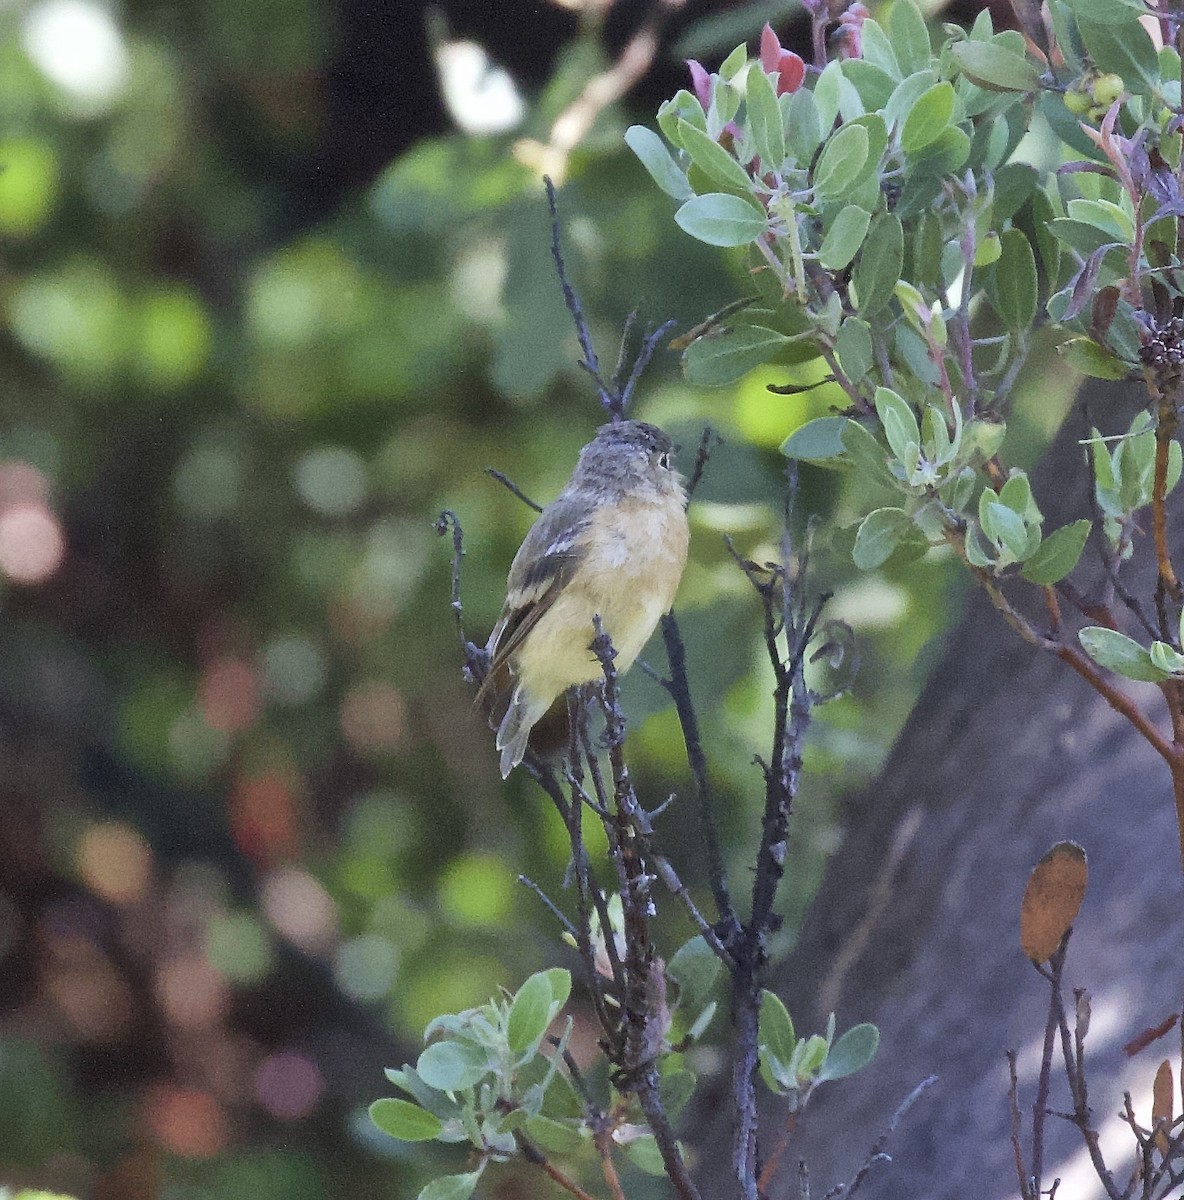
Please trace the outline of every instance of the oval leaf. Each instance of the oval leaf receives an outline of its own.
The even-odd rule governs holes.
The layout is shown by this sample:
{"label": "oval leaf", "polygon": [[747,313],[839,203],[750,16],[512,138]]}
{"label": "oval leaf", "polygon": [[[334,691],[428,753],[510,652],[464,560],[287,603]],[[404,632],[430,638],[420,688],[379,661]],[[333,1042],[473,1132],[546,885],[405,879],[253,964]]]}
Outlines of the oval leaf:
{"label": "oval leaf", "polygon": [[688,200],[694,193],[685,174],[674,161],[660,136],[644,126],[635,125],[628,128],[625,134],[626,143],[640,161],[656,184],[667,194],[679,201]]}
{"label": "oval leaf", "polygon": [[1020,915],[1020,941],[1023,954],[1036,964],[1044,963],[1055,953],[1065,934],[1077,916],[1085,893],[1088,878],[1087,859],[1081,845],[1067,841],[1053,846],[1041,859],[1031,874],[1023,896]]}
{"label": "oval leaf", "polygon": [[411,1102],[395,1098],[383,1098],[372,1103],[369,1108],[370,1119],[380,1130],[402,1141],[413,1142],[433,1139],[442,1131],[443,1124],[440,1118]]}
{"label": "oval leaf", "polygon": [[746,245],[756,240],[766,229],[767,219],[754,205],[736,196],[726,193],[707,193],[688,200],[675,212],[675,222],[687,233],[706,244],[727,247]]}
{"label": "oval leaf", "polygon": [[876,1026],[864,1022],[849,1029],[831,1047],[817,1077],[819,1082],[838,1079],[854,1073],[869,1064],[878,1049],[879,1032]]}
{"label": "oval leaf", "polygon": [[837,198],[853,183],[862,170],[868,157],[870,143],[867,129],[859,125],[850,124],[842,127],[828,140],[819,159],[814,176],[815,195],[821,200]]}
{"label": "oval leaf", "polygon": [[1092,524],[1088,520],[1082,519],[1057,530],[1043,540],[1040,546],[1023,565],[1021,574],[1029,581],[1042,586],[1049,586],[1058,582],[1073,570],[1082,552]]}
{"label": "oval leaf", "polygon": [[948,81],[942,81],[927,89],[912,107],[905,119],[900,134],[901,148],[907,153],[912,154],[918,152],[937,140],[948,127],[953,111],[955,96],[953,87]]}
{"label": "oval leaf", "polygon": [[416,1071],[420,1078],[431,1087],[443,1092],[451,1092],[472,1087],[490,1070],[486,1053],[471,1043],[453,1040],[438,1041],[427,1047],[420,1056],[416,1066]]}
{"label": "oval leaf", "polygon": [[1132,639],[1114,630],[1104,627],[1086,627],[1079,632],[1079,640],[1089,657],[1099,664],[1126,678],[1138,681],[1158,683],[1170,678],[1169,674],[1157,669],[1152,662],[1148,650]]}
{"label": "oval leaf", "polygon": [[858,313],[867,319],[892,302],[903,265],[903,227],[896,213],[887,213],[878,218],[867,237],[854,271],[853,281],[858,297]]}
{"label": "oval leaf", "polygon": [[518,990],[511,1005],[507,1027],[507,1040],[512,1053],[519,1057],[533,1052],[544,1034],[551,1018],[552,993],[551,982],[544,971],[529,977]]}
{"label": "oval leaf", "polygon": [[1131,367],[1088,337],[1072,338],[1059,346],[1058,351],[1065,361],[1085,375],[1108,380],[1117,380],[1125,378],[1131,372]]}
{"label": "oval leaf", "polygon": [[950,45],[950,53],[961,70],[974,83],[988,90],[1001,91],[1031,92],[1037,89],[1039,82],[1039,73],[1034,65],[1023,56],[1008,49],[999,43],[967,40]]}
{"label": "oval leaf", "polygon": [[843,441],[843,434],[849,419],[841,415],[812,419],[798,428],[782,445],[781,450],[788,457],[800,460],[824,463],[842,459],[846,451]]}
{"label": "oval leaf", "polygon": [[419,1192],[417,1200],[467,1200],[472,1194],[483,1171],[479,1169],[468,1174],[443,1176],[432,1181]]}
{"label": "oval leaf", "polygon": [[834,220],[819,250],[819,262],[829,270],[841,270],[849,264],[859,250],[867,233],[871,219],[870,214],[857,205],[846,205]]}
{"label": "oval leaf", "polygon": [[797,1040],[792,1020],[784,1004],[776,994],[763,988],[760,994],[758,1037],[759,1046],[767,1047],[780,1064],[786,1065],[790,1063]]}
{"label": "oval leaf", "polygon": [[696,1007],[705,1000],[714,985],[722,966],[720,959],[701,936],[697,935],[681,946],[668,963],[666,969],[668,974],[679,985],[678,1008]]}
{"label": "oval leaf", "polygon": [[1009,229],[1000,234],[1000,254],[995,264],[993,280],[992,302],[1004,324],[1011,329],[1028,329],[1034,321],[1037,307],[1038,281],[1034,254],[1026,236],[1017,229]]}
{"label": "oval leaf", "polygon": [[854,562],[862,569],[873,569],[883,564],[891,555],[901,541],[911,532],[913,525],[911,518],[901,508],[885,507],[873,511],[865,517],[859,528],[852,553]]}
{"label": "oval leaf", "polygon": [[781,111],[773,86],[759,64],[753,64],[747,73],[745,86],[749,128],[754,144],[766,171],[780,171],[786,156],[786,145]]}
{"label": "oval leaf", "polygon": [[696,339],[686,350],[683,357],[684,372],[689,382],[703,386],[719,386],[731,382],[757,367],[770,361],[778,349],[790,341],[786,336],[774,330],[758,326],[742,325],[730,327],[724,331]]}

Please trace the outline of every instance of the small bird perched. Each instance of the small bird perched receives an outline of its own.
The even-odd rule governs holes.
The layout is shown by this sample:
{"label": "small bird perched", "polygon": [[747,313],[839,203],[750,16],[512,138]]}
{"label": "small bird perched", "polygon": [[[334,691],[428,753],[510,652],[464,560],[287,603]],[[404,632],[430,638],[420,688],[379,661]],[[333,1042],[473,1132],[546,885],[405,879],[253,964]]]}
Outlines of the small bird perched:
{"label": "small bird perched", "polygon": [[477,699],[494,687],[493,681],[507,667],[512,680],[509,704],[496,736],[503,779],[524,758],[531,729],[566,689],[598,679],[603,669],[590,647],[596,635],[594,617],[599,616],[616,652],[615,667],[621,674],[631,666],[662,616],[670,608],[685,564],[689,538],[683,481],[673,464],[673,443],[661,429],[639,421],[621,420],[600,427],[593,441],[583,448],[572,476],[560,495],[541,512],[516,554],[509,572],[505,605],[487,645],[490,667]]}

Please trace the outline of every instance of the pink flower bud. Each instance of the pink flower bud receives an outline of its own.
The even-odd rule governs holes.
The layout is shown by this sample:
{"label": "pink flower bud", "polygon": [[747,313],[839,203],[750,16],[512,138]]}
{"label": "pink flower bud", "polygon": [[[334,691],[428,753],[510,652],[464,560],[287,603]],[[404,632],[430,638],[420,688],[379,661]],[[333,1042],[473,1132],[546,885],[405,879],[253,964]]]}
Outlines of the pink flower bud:
{"label": "pink flower bud", "polygon": [[695,60],[686,60],[691,76],[693,91],[705,110],[709,108],[712,100],[713,88],[711,77],[701,64]]}

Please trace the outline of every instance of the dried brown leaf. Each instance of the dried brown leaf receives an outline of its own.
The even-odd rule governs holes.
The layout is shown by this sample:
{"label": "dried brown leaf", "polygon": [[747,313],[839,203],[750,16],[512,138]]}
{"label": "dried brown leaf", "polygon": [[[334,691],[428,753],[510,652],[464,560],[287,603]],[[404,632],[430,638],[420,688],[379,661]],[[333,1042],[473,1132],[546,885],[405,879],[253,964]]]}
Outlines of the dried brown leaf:
{"label": "dried brown leaf", "polygon": [[1023,896],[1020,917],[1020,941],[1023,954],[1037,964],[1045,962],[1053,955],[1078,913],[1085,893],[1088,875],[1086,855],[1081,845],[1067,841],[1056,844],[1044,855],[1032,872]]}
{"label": "dried brown leaf", "polygon": [[1173,1121],[1173,1078],[1170,1062],[1164,1059],[1157,1070],[1153,1085],[1152,1126],[1161,1121],[1164,1125],[1155,1134],[1154,1141],[1156,1147],[1162,1155],[1167,1153],[1171,1137],[1167,1131]]}

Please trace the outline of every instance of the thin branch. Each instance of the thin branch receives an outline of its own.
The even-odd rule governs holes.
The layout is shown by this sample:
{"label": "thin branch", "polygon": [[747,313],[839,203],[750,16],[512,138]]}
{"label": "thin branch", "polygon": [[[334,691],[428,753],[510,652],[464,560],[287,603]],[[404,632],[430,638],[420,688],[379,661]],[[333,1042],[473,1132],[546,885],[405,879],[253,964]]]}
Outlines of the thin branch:
{"label": "thin branch", "polygon": [[523,874],[518,874],[517,882],[534,892],[550,913],[557,921],[568,935],[575,939],[577,938],[577,931],[575,927],[570,921],[546,894],[538,884]]}
{"label": "thin branch", "polygon": [[542,513],[543,507],[530,498],[507,476],[496,468],[486,467],[485,473],[503,485],[516,497],[536,512]]}
{"label": "thin branch", "polygon": [[553,1181],[578,1200],[595,1200],[592,1196],[550,1163],[545,1154],[520,1130],[514,1130],[513,1136],[526,1161],[541,1168]]}

